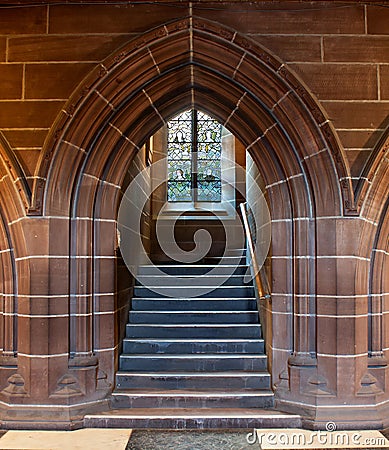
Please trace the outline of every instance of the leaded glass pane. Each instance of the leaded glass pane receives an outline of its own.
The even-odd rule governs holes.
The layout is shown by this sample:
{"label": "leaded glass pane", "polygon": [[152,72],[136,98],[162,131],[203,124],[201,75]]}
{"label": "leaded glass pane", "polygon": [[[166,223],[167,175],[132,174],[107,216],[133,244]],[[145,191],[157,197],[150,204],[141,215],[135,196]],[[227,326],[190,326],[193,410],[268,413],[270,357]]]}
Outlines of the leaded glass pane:
{"label": "leaded glass pane", "polygon": [[[168,201],[174,202],[181,201],[211,201],[216,202],[221,201],[221,172],[222,126],[217,121],[201,111],[185,111],[168,122]],[[193,136],[194,115],[197,120],[196,136]],[[197,173],[197,177],[193,180],[192,173]],[[194,147],[196,141],[198,147]],[[193,186],[197,179],[197,185]],[[196,154],[197,158],[192,157]]]}
{"label": "leaded glass pane", "polygon": [[191,160],[172,160],[174,161],[168,160],[168,200],[173,202],[186,201],[192,201],[191,184]]}
{"label": "leaded glass pane", "polygon": [[202,180],[212,181],[216,179],[220,179],[220,160],[200,160],[202,161],[198,161],[198,179],[204,179]]}
{"label": "leaded glass pane", "polygon": [[168,131],[168,201],[175,202],[192,200],[191,180],[192,164],[192,111],[185,111],[169,121],[167,125]]}
{"label": "leaded glass pane", "polygon": [[198,173],[197,194],[197,201],[217,202],[221,201],[221,161],[222,139],[222,127],[220,123],[203,112],[198,111],[197,132],[197,144],[198,158],[197,169]]}
{"label": "leaded glass pane", "polygon": [[172,202],[182,202],[191,201],[192,197],[191,182],[189,181],[184,181],[168,180],[168,200]]}
{"label": "leaded glass pane", "polygon": [[198,201],[215,202],[219,202],[221,199],[221,180],[211,181],[198,180]]}

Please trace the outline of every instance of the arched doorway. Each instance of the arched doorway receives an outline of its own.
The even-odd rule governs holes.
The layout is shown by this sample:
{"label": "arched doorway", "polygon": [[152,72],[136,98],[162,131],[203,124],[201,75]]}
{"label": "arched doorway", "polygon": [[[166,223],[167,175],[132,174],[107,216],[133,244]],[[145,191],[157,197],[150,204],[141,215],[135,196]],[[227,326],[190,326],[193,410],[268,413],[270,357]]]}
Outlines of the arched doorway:
{"label": "arched doorway", "polygon": [[[115,371],[119,344],[117,317],[122,306],[115,283],[116,263],[116,221],[121,188],[131,159],[147,140],[176,113],[187,108],[197,108],[216,118],[238,138],[260,169],[268,193],[273,226],[272,261],[272,302],[268,305],[267,330],[268,353],[279,405],[290,410],[299,410],[305,405],[314,417],[318,401],[325,403],[338,388],[331,364],[326,363],[326,331],[316,319],[318,293],[331,295],[328,289],[336,285],[336,264],[327,260],[326,246],[336,218],[355,213],[348,170],[330,124],[318,105],[292,73],[264,48],[233,31],[204,20],[188,19],[167,24],[130,43],[102,64],[99,71],[91,74],[63,111],[46,145],[46,152],[41,160],[39,178],[34,188],[35,207],[48,216],[62,217],[69,222],[70,259],[69,274],[70,343],[58,343],[58,352],[65,354],[53,370],[53,379],[59,380],[69,371],[84,387],[82,391],[88,401],[106,396],[110,391]],[[326,272],[325,281],[317,279],[318,272]]]}

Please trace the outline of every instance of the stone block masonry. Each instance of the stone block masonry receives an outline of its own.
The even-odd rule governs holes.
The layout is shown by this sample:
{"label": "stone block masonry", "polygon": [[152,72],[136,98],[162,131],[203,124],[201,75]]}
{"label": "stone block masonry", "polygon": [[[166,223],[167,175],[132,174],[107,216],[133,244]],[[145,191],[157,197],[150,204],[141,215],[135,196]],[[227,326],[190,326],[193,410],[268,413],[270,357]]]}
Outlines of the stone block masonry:
{"label": "stone block masonry", "polygon": [[298,2],[292,1],[226,2],[95,2],[84,1],[62,4],[49,0],[36,4],[5,1],[0,6],[0,418],[4,427],[80,428],[87,413],[107,406],[113,390],[132,285],[118,250],[116,230],[117,212],[129,176],[145,165],[141,146],[176,113],[193,107],[203,109],[225,124],[252,158],[264,182],[274,231],[271,252],[271,299],[265,300],[265,346],[277,409],[301,415],[303,426],[322,429],[330,419],[341,428],[388,426],[389,408],[388,352],[389,162],[388,158],[389,64],[389,2]]}

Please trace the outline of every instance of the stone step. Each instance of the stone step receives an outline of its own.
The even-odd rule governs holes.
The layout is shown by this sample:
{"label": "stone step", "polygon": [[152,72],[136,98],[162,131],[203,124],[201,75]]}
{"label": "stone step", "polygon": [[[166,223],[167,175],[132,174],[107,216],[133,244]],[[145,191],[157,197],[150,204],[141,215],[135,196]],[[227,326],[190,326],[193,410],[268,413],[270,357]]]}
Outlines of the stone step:
{"label": "stone step", "polygon": [[231,275],[244,275],[250,271],[247,265],[211,265],[199,264],[195,265],[183,264],[179,265],[167,264],[165,265],[147,265],[139,266],[138,271],[138,276],[147,275],[151,275],[158,276],[162,274],[160,272],[171,275],[201,275],[205,274],[220,275],[230,274]]}
{"label": "stone step", "polygon": [[[141,266],[137,278],[119,364],[120,369],[116,376],[116,386],[110,402],[114,414],[91,415],[85,420],[90,426],[110,423],[114,426],[149,427],[180,427],[183,423],[183,428],[216,427],[247,426],[256,419],[257,423],[288,423],[286,416],[277,414],[270,419],[267,411],[260,408],[272,408],[274,404],[274,394],[271,389],[271,377],[267,370],[267,357],[264,353],[264,344],[252,280],[244,276],[249,272],[243,250],[231,249],[226,257],[206,257],[196,264],[162,263],[157,266]],[[300,417],[291,417],[290,423],[300,423]],[[265,411],[263,415],[255,415],[259,411]],[[123,415],[115,414],[122,410]]]}
{"label": "stone step", "polygon": [[232,323],[237,324],[254,324],[259,322],[258,313],[255,311],[191,311],[167,311],[163,312],[157,311],[131,311],[129,314],[129,323],[133,324],[146,323],[169,324],[211,324],[215,323],[222,324],[228,324]]}
{"label": "stone step", "polygon": [[203,258],[201,262],[204,264],[215,265],[223,264],[224,265],[246,265],[247,263],[246,256],[232,255],[234,256],[211,256]]}
{"label": "stone step", "polygon": [[175,324],[168,324],[164,325],[158,324],[126,324],[126,338],[142,337],[153,338],[159,337],[168,338],[211,338],[215,339],[222,338],[241,338],[261,338],[261,324],[205,324],[197,325]]}
{"label": "stone step", "polygon": [[[245,286],[252,281],[250,276],[245,280],[245,275],[191,275],[160,275],[157,277],[158,281],[158,286],[177,287],[186,287],[191,289],[197,286],[209,286],[213,287],[226,286],[237,286],[235,287]],[[136,286],[139,287],[145,286],[146,287],[155,285],[156,277],[155,275],[137,275]]]}
{"label": "stone step", "polygon": [[240,355],[220,354],[157,354],[142,354],[144,355],[121,354],[119,361],[119,366],[120,370],[129,371],[147,371],[151,372],[172,371],[210,372],[215,371],[228,371],[232,370],[245,371],[249,372],[266,370],[267,366],[267,359],[266,355],[241,354]]}
{"label": "stone step", "polygon": [[159,408],[155,409],[145,408],[135,408],[131,409],[119,409],[85,415],[84,426],[90,428],[142,428],[177,429],[224,429],[245,428],[249,429],[260,428],[301,428],[302,421],[300,416],[286,413],[282,413],[271,409],[261,409],[235,408],[231,409],[221,408],[201,408],[197,409],[173,408]]}
{"label": "stone step", "polygon": [[213,340],[207,339],[131,339],[125,338],[123,341],[123,353],[131,354],[162,353],[168,354],[201,353],[233,353],[237,354],[246,353],[257,353],[259,354],[264,352],[264,343],[263,339],[238,339],[234,340],[224,339]]}
{"label": "stone step", "polygon": [[188,310],[193,311],[241,311],[245,310],[250,311],[257,311],[257,303],[254,297],[230,299],[232,298],[202,298],[198,299],[192,298],[153,298],[132,298],[132,310],[141,311],[184,311]]}
{"label": "stone step", "polygon": [[244,256],[247,254],[247,250],[244,248],[242,249],[226,249],[224,254],[226,255],[224,256]]}
{"label": "stone step", "polygon": [[118,390],[112,395],[111,404],[111,408],[213,408],[266,408],[274,406],[274,393],[270,390],[229,390],[225,391],[211,390],[204,390],[200,391],[192,390],[139,390],[129,389],[127,390]]}
{"label": "stone step", "polygon": [[165,286],[155,285],[158,279],[154,279],[154,285],[148,287],[142,286],[134,286],[134,296],[144,298],[144,297],[151,298],[158,296],[176,298],[186,298],[189,296],[199,298],[227,297],[232,298],[239,298],[254,297],[254,290],[253,286],[223,286],[219,287],[211,286],[194,286],[196,287],[188,286]]}
{"label": "stone step", "polygon": [[[180,262],[181,255],[175,254],[171,254],[166,258],[153,258],[152,260],[155,265],[194,265],[213,265],[213,266],[221,264],[222,265],[247,265],[247,260],[246,255],[241,255],[236,253],[234,254],[227,254],[223,256],[222,254],[203,257],[197,260],[189,262]],[[191,242],[189,246],[193,247],[193,242]]]}
{"label": "stone step", "polygon": [[264,371],[260,372],[242,372],[238,371],[203,372],[175,372],[171,371],[167,372],[133,372],[119,371],[116,375],[116,389],[158,389],[165,390],[186,389],[235,389],[239,390],[244,389],[270,389],[270,374]]}

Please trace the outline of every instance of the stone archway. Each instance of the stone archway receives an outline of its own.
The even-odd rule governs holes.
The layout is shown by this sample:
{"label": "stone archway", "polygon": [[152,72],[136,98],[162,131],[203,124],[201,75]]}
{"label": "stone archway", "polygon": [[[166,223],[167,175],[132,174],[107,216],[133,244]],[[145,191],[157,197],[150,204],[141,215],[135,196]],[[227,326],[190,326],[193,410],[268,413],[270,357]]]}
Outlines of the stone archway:
{"label": "stone archway", "polygon": [[[120,187],[131,157],[149,136],[162,126],[171,115],[184,108],[196,106],[218,118],[245,146],[261,169],[269,194],[273,220],[273,236],[287,235],[289,239],[273,243],[273,270],[275,278],[273,297],[274,327],[283,327],[288,335],[281,339],[277,335],[269,336],[274,379],[287,367],[288,353],[293,354],[289,361],[295,367],[317,367],[315,318],[316,274],[317,235],[315,220],[317,216],[339,216],[344,211],[352,211],[352,196],[348,185],[343,185],[348,178],[347,169],[328,121],[298,80],[275,58],[264,49],[232,31],[202,20],[190,19],[166,25],[130,44],[102,64],[99,72],[90,77],[80,94],[65,110],[49,146],[54,152],[48,175],[44,205],[45,214],[71,216],[72,265],[70,269],[70,295],[74,297],[72,316],[74,333],[73,355],[88,364],[88,357],[95,365],[95,341],[104,342],[113,350],[118,344],[113,336],[92,336],[97,328],[102,332],[116,320],[113,314],[109,324],[95,326],[94,311],[94,296],[112,292],[110,311],[115,312],[114,288],[112,283],[102,287],[100,278],[97,291],[91,268],[94,258],[106,255],[105,272],[114,273],[114,248],[101,250],[96,234],[96,226],[102,218],[111,226],[113,236]],[[100,365],[107,374],[115,358],[113,352],[100,352],[111,361],[104,364],[100,356]],[[292,313],[284,320],[277,310],[286,298]],[[45,170],[46,159],[42,159],[41,172]],[[101,274],[95,272],[98,281]],[[222,53],[229,55],[223,60]]]}
{"label": "stone archway", "polygon": [[[363,221],[361,237],[359,244],[359,253],[362,257],[357,266],[357,275],[355,280],[356,292],[367,296],[364,311],[368,319],[366,328],[363,330],[367,338],[368,363],[364,373],[361,373],[362,379],[361,383],[364,390],[375,396],[384,394],[389,389],[388,366],[388,341],[389,323],[387,314],[389,285],[387,276],[389,256],[389,162],[387,157],[389,148],[389,130],[387,130],[379,141],[366,166],[362,177],[357,188],[358,207],[361,212],[360,216]],[[384,410],[386,405],[379,405]]]}
{"label": "stone archway", "polygon": [[[85,405],[109,395],[115,371],[119,342],[117,331],[118,308],[114,282],[116,239],[100,239],[103,227],[106,236],[115,236],[117,210],[124,177],[132,158],[148,137],[158,130],[172,115],[186,108],[200,108],[218,119],[242,142],[257,164],[266,183],[272,214],[273,293],[268,306],[268,351],[279,407],[293,411],[302,411],[316,426],[325,423],[345,397],[351,403],[347,414],[339,413],[340,422],[349,423],[359,400],[351,391],[358,382],[342,392],[351,383],[339,372],[345,367],[330,350],[332,344],[342,354],[337,338],[338,330],[344,326],[336,320],[337,306],[344,288],[336,283],[345,274],[337,259],[354,261],[336,238],[341,232],[339,223],[350,222],[356,211],[348,168],[330,122],[303,84],[275,57],[264,48],[236,32],[209,21],[189,18],[164,25],[131,42],[102,63],[84,82],[61,113],[46,143],[33,189],[30,214],[42,214],[49,231],[47,275],[59,281],[47,298],[47,310],[55,311],[51,320],[48,314],[47,350],[50,379],[42,389],[28,394],[38,400],[60,405],[84,402]],[[365,359],[347,360],[347,371],[364,371]],[[50,247],[50,236],[57,237],[59,228],[64,242],[59,248]],[[22,374],[30,368],[22,365],[19,370]],[[29,360],[34,362],[37,355],[29,354]],[[61,337],[54,329],[62,329]]]}

